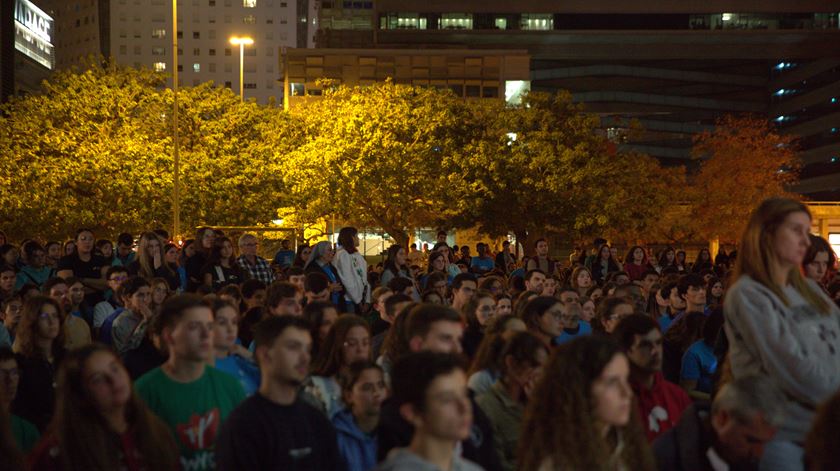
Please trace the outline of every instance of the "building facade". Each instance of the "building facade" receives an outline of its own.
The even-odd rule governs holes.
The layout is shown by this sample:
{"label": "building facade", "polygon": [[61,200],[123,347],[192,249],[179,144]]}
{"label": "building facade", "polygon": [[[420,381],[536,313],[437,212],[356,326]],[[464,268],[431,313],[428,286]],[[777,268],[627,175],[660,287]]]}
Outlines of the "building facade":
{"label": "building facade", "polygon": [[0,7],[0,102],[5,102],[12,96],[33,93],[38,91],[43,80],[47,79],[56,66],[54,40],[54,25],[53,18],[42,7],[30,0],[6,0]]}
{"label": "building facade", "polygon": [[[799,135],[805,166],[797,190],[815,199],[840,199],[840,102],[840,69],[832,58],[840,57],[840,5],[836,1],[814,0],[709,0],[701,3],[673,0],[619,1],[550,0],[437,2],[425,0],[377,0],[372,2],[320,0],[317,44],[321,47],[346,47],[400,49],[514,49],[527,51],[531,58],[530,88],[545,91],[566,89],[590,111],[600,115],[604,131],[626,148],[653,155],[666,164],[697,166],[689,156],[693,135],[711,128],[718,117],[728,113],[756,113],[774,121],[782,131]],[[638,122],[643,132],[625,132]]]}

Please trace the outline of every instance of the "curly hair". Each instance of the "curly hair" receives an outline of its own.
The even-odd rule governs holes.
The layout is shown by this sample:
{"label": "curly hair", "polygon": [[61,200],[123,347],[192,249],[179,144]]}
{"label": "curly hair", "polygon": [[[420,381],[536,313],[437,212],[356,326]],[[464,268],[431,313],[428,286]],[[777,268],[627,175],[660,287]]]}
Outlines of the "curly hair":
{"label": "curly hair", "polygon": [[370,330],[369,325],[362,317],[354,315],[346,315],[340,317],[331,327],[322,345],[316,362],[313,369],[314,374],[320,376],[330,377],[339,373],[341,369],[347,366],[343,353],[343,349],[345,340],[352,328],[361,327],[370,335]]}
{"label": "curly hair", "polygon": [[[612,448],[597,426],[594,412],[596,405],[592,394],[593,384],[601,375],[607,364],[617,355],[623,355],[621,348],[610,338],[603,336],[589,336],[572,341],[557,348],[549,360],[542,380],[537,386],[526,409],[519,444],[519,458],[518,469],[537,470],[546,462],[551,462],[557,468],[592,471],[612,469],[610,462]],[[627,424],[616,429],[624,442],[620,457],[622,463],[627,469],[647,471],[655,469],[653,457],[643,432],[635,403]]]}
{"label": "curly hair", "polygon": [[62,307],[59,303],[52,298],[46,296],[38,295],[31,298],[25,301],[19,323],[16,330],[16,338],[14,348],[16,352],[26,357],[44,356],[38,348],[35,341],[38,334],[38,321],[42,310],[45,305],[50,305],[54,307],[57,312],[59,325],[58,335],[53,341],[52,345],[55,352],[62,349],[64,344],[64,323],[65,319]]}

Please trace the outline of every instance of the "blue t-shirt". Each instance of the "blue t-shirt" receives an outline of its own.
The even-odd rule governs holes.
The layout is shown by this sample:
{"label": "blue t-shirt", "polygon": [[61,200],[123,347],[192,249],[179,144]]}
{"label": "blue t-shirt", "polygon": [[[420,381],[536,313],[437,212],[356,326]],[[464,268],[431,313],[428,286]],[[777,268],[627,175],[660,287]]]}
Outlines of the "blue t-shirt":
{"label": "blue t-shirt", "polygon": [[663,333],[668,330],[668,329],[675,319],[676,318],[671,318],[671,316],[667,314],[663,314],[665,315],[660,316],[658,320],[661,330]]}
{"label": "blue t-shirt", "polygon": [[562,333],[554,339],[554,345],[560,345],[570,341],[576,338],[586,336],[592,334],[592,330],[591,326],[588,322],[581,320],[578,325],[577,333],[571,333],[565,328]]}
{"label": "blue t-shirt", "polygon": [[691,345],[687,350],[682,359],[682,363],[680,375],[680,380],[697,380],[696,390],[705,393],[711,393],[713,386],[713,377],[716,371],[718,361],[716,356],[714,355],[713,348],[707,344],[703,340],[699,340]]}
{"label": "blue t-shirt", "polygon": [[284,268],[290,267],[294,260],[295,256],[295,252],[291,250],[281,250],[276,253],[274,258],[274,262]]}
{"label": "blue t-shirt", "polygon": [[215,362],[215,368],[231,375],[239,381],[243,388],[247,396],[249,396],[256,392],[260,384],[260,371],[256,364],[238,355],[230,355],[224,358],[217,358]]}
{"label": "blue t-shirt", "polygon": [[492,271],[495,267],[495,263],[493,259],[489,257],[479,257],[477,256],[472,258],[470,266],[471,268],[475,268],[483,272],[487,272]]}
{"label": "blue t-shirt", "polygon": [[[674,323],[681,319],[681,318],[685,316],[686,312],[687,311],[683,310],[677,312],[676,316],[662,328],[663,333]],[[710,306],[704,306],[703,314],[707,317],[711,315],[711,310]],[[660,318],[660,324],[662,327],[662,318]],[[666,315],[662,317],[668,317]]]}

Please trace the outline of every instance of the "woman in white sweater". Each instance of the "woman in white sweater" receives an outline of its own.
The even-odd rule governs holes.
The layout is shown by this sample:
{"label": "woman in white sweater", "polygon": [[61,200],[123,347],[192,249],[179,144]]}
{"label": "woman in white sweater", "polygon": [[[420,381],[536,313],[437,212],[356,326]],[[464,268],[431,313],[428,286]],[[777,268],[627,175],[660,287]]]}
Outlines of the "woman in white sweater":
{"label": "woman in white sweater", "polygon": [[336,253],[333,263],[345,289],[345,299],[347,306],[346,312],[361,314],[368,310],[371,297],[371,291],[367,281],[367,263],[363,256],[357,249],[359,245],[358,230],[353,227],[344,227],[339,231],[338,242],[339,248]]}
{"label": "woman in white sweater", "polygon": [[726,332],[730,345],[730,361],[734,378],[756,374],[770,376],[786,394],[785,417],[775,437],[764,449],[760,470],[804,470],[802,445],[813,418],[816,407],[840,388],[840,311],[814,282],[801,276],[800,266],[810,243],[811,215],[803,204],[789,199],[775,198],[764,201],[752,214],[742,238],[734,273],[735,282],[726,295],[724,306]]}

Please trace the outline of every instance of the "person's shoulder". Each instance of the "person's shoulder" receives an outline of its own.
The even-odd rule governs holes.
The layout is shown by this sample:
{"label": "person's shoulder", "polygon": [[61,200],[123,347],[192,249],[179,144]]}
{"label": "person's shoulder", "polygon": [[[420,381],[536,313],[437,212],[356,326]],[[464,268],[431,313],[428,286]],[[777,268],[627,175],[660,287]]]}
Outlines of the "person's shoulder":
{"label": "person's shoulder", "polygon": [[147,372],[135,381],[135,388],[137,392],[142,394],[154,390],[157,384],[167,379],[165,374],[161,368],[157,367]]}
{"label": "person's shoulder", "polygon": [[226,389],[236,392],[237,390],[241,390],[241,386],[238,380],[230,375],[216,368],[210,367],[206,367],[206,373],[208,380]]}

